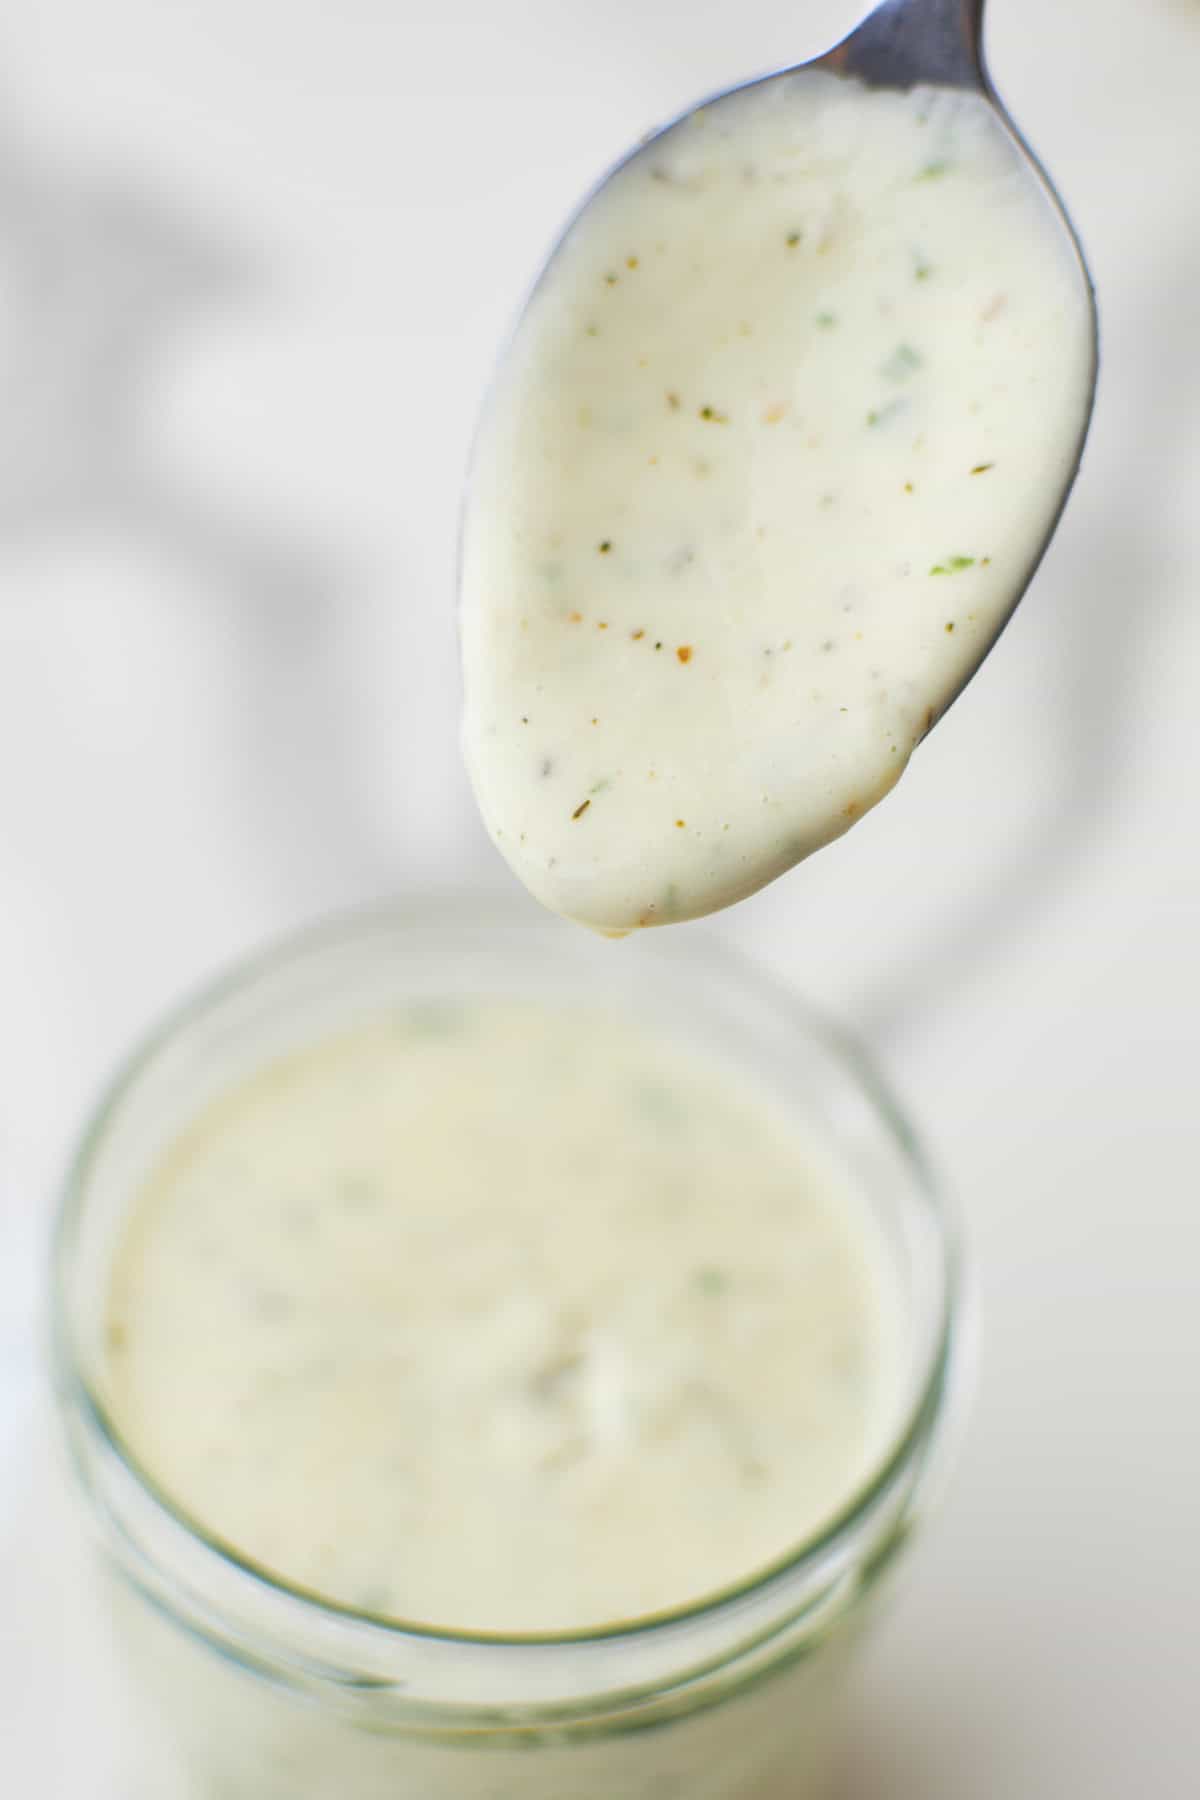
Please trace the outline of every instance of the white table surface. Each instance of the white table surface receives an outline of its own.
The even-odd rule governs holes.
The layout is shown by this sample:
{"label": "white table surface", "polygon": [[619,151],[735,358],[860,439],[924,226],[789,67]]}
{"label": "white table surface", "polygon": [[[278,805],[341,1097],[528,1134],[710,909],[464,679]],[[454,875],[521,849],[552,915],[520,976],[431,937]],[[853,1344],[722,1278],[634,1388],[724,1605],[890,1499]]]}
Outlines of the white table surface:
{"label": "white table surface", "polygon": [[[452,578],[457,492],[472,421],[498,338],[555,226],[593,174],[641,131],[710,87],[820,48],[854,18],[847,0],[471,0],[420,9],[373,0],[41,0],[6,19],[0,82],[0,1588],[0,1790],[40,1800],[109,1800],[103,1754],[82,1724],[108,1705],[78,1650],[89,1624],[61,1578],[47,1598],[56,1541],[30,1492],[40,1255],[56,1170],[87,1100],[124,1046],[168,1001],[235,954],[331,908],[443,880],[507,885],[473,813],[457,757]],[[868,823],[719,926],[864,1029],[908,1099],[963,1206],[975,1248],[986,1319],[978,1400],[955,1486],[863,1675],[852,1800],[1186,1800],[1200,1769],[1200,1267],[1197,902],[1200,897],[1200,6],[1193,0],[993,0],[990,45],[995,78],[1076,213],[1102,297],[1105,367],[1094,435],[1074,502],[1033,590],[989,666]]]}

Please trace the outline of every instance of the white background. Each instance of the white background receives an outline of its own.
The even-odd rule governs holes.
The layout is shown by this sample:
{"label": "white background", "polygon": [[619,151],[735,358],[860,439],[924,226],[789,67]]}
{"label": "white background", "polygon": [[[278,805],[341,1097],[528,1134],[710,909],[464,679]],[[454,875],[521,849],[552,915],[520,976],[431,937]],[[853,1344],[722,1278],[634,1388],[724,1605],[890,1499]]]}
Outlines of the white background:
{"label": "white background", "polygon": [[[41,1245],[56,1171],[88,1099],[128,1042],[168,1002],[237,953],[330,909],[445,879],[508,886],[474,816],[457,759],[453,568],[457,500],[473,418],[499,337],[561,218],[598,171],[642,131],[708,89],[821,49],[854,19],[854,0],[452,0],[427,8],[384,0],[39,0],[0,27],[0,1788],[44,1800],[108,1800],[66,1660],[84,1621],[39,1595],[47,1538],[28,1493]],[[1187,0],[992,0],[990,50],[996,82],[1066,195],[1089,251],[1101,299],[1105,368],[1086,470],[1050,556],[1003,644],[878,814],[719,926],[865,1030],[908,1100],[968,1218],[986,1313],[980,1392],[956,1483],[863,1677],[851,1800],[1185,1800],[1200,1768],[1200,1218],[1197,1207],[1200,636],[1200,4]]]}

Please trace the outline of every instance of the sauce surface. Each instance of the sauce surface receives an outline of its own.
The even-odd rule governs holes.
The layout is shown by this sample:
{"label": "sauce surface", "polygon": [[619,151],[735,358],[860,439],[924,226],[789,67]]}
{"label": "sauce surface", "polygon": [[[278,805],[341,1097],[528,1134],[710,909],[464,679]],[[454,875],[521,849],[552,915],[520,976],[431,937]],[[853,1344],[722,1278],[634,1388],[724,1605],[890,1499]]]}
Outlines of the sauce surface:
{"label": "sauce surface", "polygon": [[1092,365],[1091,317],[1085,284],[1066,228],[982,98],[927,88],[900,95],[811,71],[746,90],[688,118],[617,173],[572,229],[537,288],[500,372],[477,444],[463,548],[464,751],[484,820],[515,872],[549,908],[610,932],[698,916],[745,897],[842,833],[894,786],[912,751],[982,657],[1023,589],[1062,500],[1086,420]]}
{"label": "sauce surface", "polygon": [[615,1015],[498,1000],[401,1011],[273,1064],[202,1112],[151,1173],[132,1209],[113,1263],[107,1321],[106,1403],[132,1454],[180,1509],[216,1537],[284,1579],[354,1608],[446,1627],[502,1631],[575,1629],[685,1604],[751,1574],[829,1521],[867,1474],[895,1428],[911,1352],[894,1266],[866,1206],[835,1158],[747,1078]]}

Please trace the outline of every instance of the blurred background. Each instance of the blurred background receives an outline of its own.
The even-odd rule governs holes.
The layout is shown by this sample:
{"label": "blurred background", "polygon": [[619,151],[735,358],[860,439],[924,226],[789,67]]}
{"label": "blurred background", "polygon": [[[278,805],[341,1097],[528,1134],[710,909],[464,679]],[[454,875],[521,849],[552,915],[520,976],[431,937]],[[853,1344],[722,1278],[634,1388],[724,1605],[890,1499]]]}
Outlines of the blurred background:
{"label": "blurred background", "polygon": [[[454,571],[457,510],[471,430],[501,335],[562,219],[594,176],[635,137],[708,89],[821,50],[856,19],[856,0],[513,0],[412,7],[375,0],[41,0],[0,26],[0,1761],[38,1800],[110,1800],[97,1756],[72,1775],[62,1746],[94,1697],[70,1657],[83,1623],[41,1583],[52,1562],[28,1488],[36,1405],[41,1252],[55,1180],[81,1115],[132,1036],[225,961],[314,916],[434,882],[511,886],[477,821],[458,759]],[[953,1492],[864,1671],[850,1800],[1118,1800],[1193,1796],[1200,1757],[1200,1563],[1193,1532],[1200,1485],[1200,954],[1197,949],[1200,668],[1200,4],[1195,0],[991,0],[988,39],[994,79],[1075,215],[1100,292],[1104,369],[1086,467],[1053,548],[1003,644],[870,823],[716,926],[866,1033],[917,1117],[969,1224],[986,1322],[977,1404]]]}

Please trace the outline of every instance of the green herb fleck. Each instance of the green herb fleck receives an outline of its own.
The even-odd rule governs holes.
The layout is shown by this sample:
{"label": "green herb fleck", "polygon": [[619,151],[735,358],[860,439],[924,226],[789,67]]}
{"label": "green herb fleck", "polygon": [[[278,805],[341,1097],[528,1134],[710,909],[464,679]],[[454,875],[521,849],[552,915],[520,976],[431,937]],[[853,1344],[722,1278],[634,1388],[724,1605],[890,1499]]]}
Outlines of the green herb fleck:
{"label": "green herb fleck", "polygon": [[992,462],[986,462],[974,466],[970,471],[973,476],[987,472],[994,468],[995,464]]}
{"label": "green herb fleck", "polygon": [[872,428],[885,424],[898,413],[906,409],[908,402],[904,397],[898,397],[879,408],[870,410],[866,416],[866,424]]}
{"label": "green herb fleck", "polygon": [[699,417],[705,421],[723,424],[728,422],[728,415],[719,411],[711,405],[705,405],[699,409]]}
{"label": "green herb fleck", "polygon": [[974,566],[976,560],[973,556],[953,555],[943,563],[933,565],[930,569],[930,575],[944,575],[956,573],[965,570]]}
{"label": "green herb fleck", "polygon": [[914,276],[917,281],[925,281],[929,279],[933,272],[932,265],[923,261],[918,261],[915,267]]}
{"label": "green herb fleck", "polygon": [[606,539],[600,542],[598,546],[598,553],[602,555],[606,555],[610,553],[613,547],[612,540]]}
{"label": "green herb fleck", "polygon": [[565,1348],[551,1353],[531,1375],[528,1382],[528,1390],[534,1399],[545,1404],[561,1399],[572,1378],[578,1374],[585,1364],[586,1356],[582,1350]]}
{"label": "green herb fleck", "polygon": [[832,312],[822,311],[816,315],[816,321],[817,326],[823,329],[828,329],[833,327],[836,322],[836,317]]}
{"label": "green herb fleck", "polygon": [[802,236],[801,231],[795,230],[787,235],[786,241],[788,248],[795,248],[800,244]]}
{"label": "green herb fleck", "polygon": [[894,382],[908,381],[922,363],[922,359],[918,352],[906,343],[900,343],[882,365],[880,372],[887,379]]}
{"label": "green herb fleck", "polygon": [[342,1178],[337,1184],[337,1197],[340,1204],[348,1210],[368,1210],[378,1202],[378,1192],[369,1179],[363,1176],[351,1174]]}
{"label": "green herb fleck", "polygon": [[671,1089],[656,1082],[650,1081],[634,1088],[631,1094],[631,1101],[635,1111],[648,1121],[660,1127],[679,1128],[686,1118],[686,1107]]}
{"label": "green herb fleck", "polygon": [[707,1297],[718,1297],[728,1290],[730,1283],[728,1273],[717,1266],[705,1266],[695,1270],[693,1274],[693,1285],[697,1291]]}
{"label": "green herb fleck", "polygon": [[945,160],[936,160],[925,165],[916,177],[917,181],[929,181],[939,179],[947,173],[950,165]]}
{"label": "green herb fleck", "polygon": [[608,790],[612,783],[607,778],[603,778],[595,783],[589,790],[589,793],[592,797]]}

